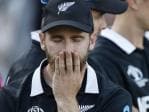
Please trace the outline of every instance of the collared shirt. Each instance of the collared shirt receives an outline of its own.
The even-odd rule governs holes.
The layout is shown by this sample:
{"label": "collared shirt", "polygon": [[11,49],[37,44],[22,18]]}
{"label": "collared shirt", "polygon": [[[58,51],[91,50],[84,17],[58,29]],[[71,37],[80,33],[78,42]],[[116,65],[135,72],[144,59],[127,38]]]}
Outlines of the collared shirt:
{"label": "collared shirt", "polygon": [[149,41],[149,31],[146,31],[145,34],[145,39],[146,37]]}
{"label": "collared shirt", "polygon": [[38,30],[36,31],[31,32],[31,39],[36,41],[39,42],[40,42],[40,40],[39,33],[42,31]]}
{"label": "collared shirt", "polygon": [[105,29],[101,31],[101,36],[102,36],[107,39],[108,39],[114,43],[124,51],[128,54],[130,54],[136,50],[136,48],[131,42],[121,35],[114,31],[108,28]]}
{"label": "collared shirt", "polygon": [[[107,77],[116,84],[117,84],[128,90],[131,94],[133,99],[133,103],[137,108],[141,103],[141,108],[144,104],[143,108],[146,108],[147,101],[149,101],[149,53],[149,41],[146,39],[144,39],[144,49],[141,49],[137,48],[129,41],[124,37],[114,31],[110,29],[106,29],[101,32],[101,36],[98,37],[96,43],[94,50],[89,54],[89,57],[97,61],[96,62],[96,63],[101,64],[106,73]],[[140,98],[142,102],[138,102],[139,97]]]}
{"label": "collared shirt", "polygon": [[[12,85],[8,85],[8,86],[3,88],[0,92],[0,110],[3,112],[57,112],[57,105],[54,96],[52,92],[52,88],[49,87],[45,82],[43,77],[42,76],[41,70],[46,66],[47,62],[43,61],[33,74],[27,75],[26,74],[27,77],[22,80],[19,81],[19,86],[15,87],[13,83],[17,83],[18,81],[12,83]],[[115,85],[108,80],[104,77],[100,75],[100,72],[89,65],[87,65],[87,68],[86,72],[81,88],[76,97],[80,111],[81,112],[131,112],[131,100],[130,96],[126,91]],[[119,99],[123,99],[124,100],[119,100]],[[90,63],[93,64],[94,66],[94,63]]]}
{"label": "collared shirt", "polygon": [[[94,70],[91,66],[87,64],[87,78],[86,82],[87,81],[85,86],[85,90],[84,93],[93,94],[99,94],[99,90],[97,80],[96,74]],[[44,92],[41,81],[41,70],[42,66],[46,63],[46,61],[45,59],[35,71],[33,75],[31,88],[31,92],[30,96],[36,96],[44,93]]]}

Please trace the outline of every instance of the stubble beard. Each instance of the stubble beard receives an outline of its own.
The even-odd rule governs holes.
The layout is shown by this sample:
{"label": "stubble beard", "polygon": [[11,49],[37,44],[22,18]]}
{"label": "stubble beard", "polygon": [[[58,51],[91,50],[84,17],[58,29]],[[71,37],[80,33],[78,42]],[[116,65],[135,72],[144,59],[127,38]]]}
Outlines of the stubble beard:
{"label": "stubble beard", "polygon": [[[55,69],[55,60],[56,56],[53,56],[46,51],[48,50],[44,51],[46,52],[46,56],[48,60],[48,62],[52,71],[56,70]],[[87,51],[86,56],[85,54],[82,58],[81,56],[80,63],[80,68],[81,70],[85,67],[83,66],[87,66],[86,65],[88,53]]]}

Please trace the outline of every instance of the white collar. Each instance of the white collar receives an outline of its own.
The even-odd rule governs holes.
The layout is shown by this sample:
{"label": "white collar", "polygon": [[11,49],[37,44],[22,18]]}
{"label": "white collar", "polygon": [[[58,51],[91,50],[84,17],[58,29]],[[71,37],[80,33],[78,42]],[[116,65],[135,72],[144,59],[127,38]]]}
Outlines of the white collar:
{"label": "white collar", "polygon": [[31,39],[36,41],[39,42],[40,42],[40,40],[39,33],[42,31],[38,30],[36,31],[31,32]]}
{"label": "white collar", "polygon": [[[41,82],[41,69],[42,65],[46,60],[45,58],[41,63],[40,65],[35,71],[32,78],[31,91],[30,95],[31,97],[39,95],[44,93],[44,92]],[[91,66],[87,64],[87,82],[85,90],[85,94],[86,93],[98,94],[99,92],[98,83],[96,74],[94,70]]]}
{"label": "white collar", "polygon": [[149,31],[146,31],[145,34],[145,39],[146,37],[149,41]]}
{"label": "white collar", "polygon": [[118,46],[124,51],[128,54],[131,54],[134,50],[135,52],[136,47],[129,41],[124,37],[111,29],[107,28],[101,31],[101,36],[103,36],[105,38],[110,40]]}

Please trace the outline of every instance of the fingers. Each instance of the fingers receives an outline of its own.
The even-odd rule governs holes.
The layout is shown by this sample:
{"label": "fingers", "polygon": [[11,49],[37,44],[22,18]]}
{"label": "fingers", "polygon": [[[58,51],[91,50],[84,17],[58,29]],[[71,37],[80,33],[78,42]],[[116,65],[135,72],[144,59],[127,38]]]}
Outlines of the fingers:
{"label": "fingers", "polygon": [[65,52],[66,58],[66,69],[68,73],[71,73],[73,71],[73,67],[72,54],[71,52]]}
{"label": "fingers", "polygon": [[80,60],[79,55],[75,52],[76,53],[72,53],[74,54],[73,56],[74,60],[73,58],[74,68],[74,72],[80,72]]}
{"label": "fingers", "polygon": [[[68,73],[69,74],[70,73],[71,74],[73,72],[78,72],[79,73],[81,69],[80,66],[80,59],[79,55],[75,52],[71,53],[73,52],[69,52],[63,51],[62,52],[61,51],[57,57],[56,56],[55,63],[55,70],[58,74],[59,72],[63,74]],[[58,69],[60,70],[57,70]]]}
{"label": "fingers", "polygon": [[58,74],[59,74],[59,57],[58,55],[55,59],[55,73]]}
{"label": "fingers", "polygon": [[65,62],[64,59],[65,61],[65,56],[64,52],[61,52],[59,55],[59,68],[61,73],[65,73],[66,68],[65,66]]}

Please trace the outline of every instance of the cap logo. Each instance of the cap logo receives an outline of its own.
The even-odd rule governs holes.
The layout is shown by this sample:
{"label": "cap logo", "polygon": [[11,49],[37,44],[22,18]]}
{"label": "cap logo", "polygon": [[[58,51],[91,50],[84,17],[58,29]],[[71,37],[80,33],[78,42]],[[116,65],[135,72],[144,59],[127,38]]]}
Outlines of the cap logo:
{"label": "cap logo", "polygon": [[75,2],[65,2],[58,5],[58,13],[57,13],[59,16],[60,12],[63,12],[68,11],[66,10],[75,4]]}

